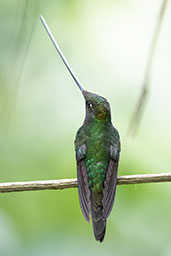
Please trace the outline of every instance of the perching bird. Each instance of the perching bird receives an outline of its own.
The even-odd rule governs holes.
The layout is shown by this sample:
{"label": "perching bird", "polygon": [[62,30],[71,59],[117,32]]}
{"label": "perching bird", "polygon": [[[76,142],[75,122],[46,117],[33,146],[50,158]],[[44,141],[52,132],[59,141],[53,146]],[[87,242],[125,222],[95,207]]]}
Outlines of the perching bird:
{"label": "perching bird", "polygon": [[120,140],[118,132],[111,122],[111,112],[109,103],[106,99],[96,94],[91,93],[85,90],[73,72],[56,42],[43,17],[40,16],[41,20],[51,39],[60,56],[84,96],[86,107],[86,116],[83,124],[76,134],[75,144],[77,167],[78,186],[80,205],[86,221],[90,222],[90,214],[91,214],[95,239],[102,242],[105,235],[106,225],[106,221],[111,211],[114,202],[117,179],[117,174],[120,150]]}

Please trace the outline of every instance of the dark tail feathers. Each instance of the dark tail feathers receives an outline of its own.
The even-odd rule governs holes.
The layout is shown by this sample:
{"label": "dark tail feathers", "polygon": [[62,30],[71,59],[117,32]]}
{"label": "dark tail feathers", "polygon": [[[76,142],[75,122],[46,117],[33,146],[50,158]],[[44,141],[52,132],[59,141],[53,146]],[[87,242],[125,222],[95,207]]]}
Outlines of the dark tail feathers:
{"label": "dark tail feathers", "polygon": [[103,211],[102,202],[102,194],[94,193],[92,191],[91,198],[91,212],[93,225],[93,229],[96,240],[102,242],[104,238],[105,234],[106,226],[106,219],[103,218],[103,214],[102,209]]}

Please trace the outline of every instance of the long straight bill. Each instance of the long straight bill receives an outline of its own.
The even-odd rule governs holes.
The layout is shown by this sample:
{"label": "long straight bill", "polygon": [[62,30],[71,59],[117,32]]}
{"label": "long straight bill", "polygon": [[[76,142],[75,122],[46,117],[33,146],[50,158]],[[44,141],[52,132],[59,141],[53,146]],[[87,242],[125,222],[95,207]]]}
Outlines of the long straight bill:
{"label": "long straight bill", "polygon": [[82,92],[86,90],[84,88],[81,84],[78,79],[75,75],[70,66],[65,58],[65,56],[63,54],[56,41],[47,24],[44,18],[42,18],[44,17],[40,15],[40,20],[41,18],[42,23],[48,34],[56,49],[64,63],[74,80],[78,86],[79,88]]}

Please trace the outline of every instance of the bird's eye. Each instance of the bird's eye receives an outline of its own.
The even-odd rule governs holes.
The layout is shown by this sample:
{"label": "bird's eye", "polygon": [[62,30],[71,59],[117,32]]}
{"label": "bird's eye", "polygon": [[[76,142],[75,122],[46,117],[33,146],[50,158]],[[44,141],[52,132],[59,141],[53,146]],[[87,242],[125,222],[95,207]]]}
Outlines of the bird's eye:
{"label": "bird's eye", "polygon": [[87,102],[87,105],[90,110],[92,110],[92,106],[93,107],[91,103],[89,102]]}

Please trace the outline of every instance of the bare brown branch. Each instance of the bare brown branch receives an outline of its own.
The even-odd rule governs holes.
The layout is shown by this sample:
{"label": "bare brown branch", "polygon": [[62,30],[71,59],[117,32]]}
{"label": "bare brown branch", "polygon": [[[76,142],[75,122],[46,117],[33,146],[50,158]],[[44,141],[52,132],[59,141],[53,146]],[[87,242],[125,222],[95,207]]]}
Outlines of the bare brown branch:
{"label": "bare brown branch", "polygon": [[141,119],[143,114],[144,109],[147,101],[147,96],[149,95],[151,72],[154,56],[155,51],[157,43],[161,28],[162,23],[166,9],[168,1],[169,0],[163,0],[161,6],[156,24],[156,25],[152,39],[151,47],[150,48],[146,66],[145,75],[141,92],[137,103],[131,119],[128,131],[128,133],[132,135],[133,136],[135,135]]}
{"label": "bare brown branch", "polygon": [[[44,190],[53,190],[62,189],[73,188],[77,187],[77,179],[63,179],[59,180],[53,180],[22,182],[12,182],[0,183],[0,193],[13,192],[29,191]],[[131,175],[119,176],[117,180],[117,184],[120,185],[138,184],[149,183],[170,182],[171,182],[171,173],[161,173],[159,174],[151,174],[135,175]]]}

